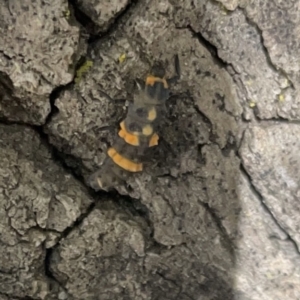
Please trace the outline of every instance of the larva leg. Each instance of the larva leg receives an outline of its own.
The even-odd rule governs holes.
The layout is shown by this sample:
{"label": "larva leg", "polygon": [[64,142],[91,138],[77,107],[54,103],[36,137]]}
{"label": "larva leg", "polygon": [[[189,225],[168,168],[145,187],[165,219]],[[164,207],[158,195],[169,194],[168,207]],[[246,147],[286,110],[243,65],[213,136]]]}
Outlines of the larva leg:
{"label": "larva leg", "polygon": [[181,71],[179,59],[178,55],[176,54],[174,58],[175,61],[174,65],[175,63],[175,71],[176,75],[169,79],[167,79],[168,86],[169,85],[175,84],[180,78],[181,76]]}
{"label": "larva leg", "polygon": [[98,191],[103,190],[108,191],[112,189],[117,185],[123,182],[123,180],[113,171],[115,167],[113,163],[110,159],[106,159],[104,163],[99,170],[98,170],[91,175],[90,175],[86,181],[86,184],[96,191]]}
{"label": "larva leg", "polygon": [[99,90],[100,94],[108,100],[108,101],[118,103],[124,104],[126,100],[127,99],[115,99],[111,98],[108,94],[103,91]]}
{"label": "larva leg", "polygon": [[145,82],[140,79],[135,79],[135,82],[138,89],[140,91],[145,89]]}

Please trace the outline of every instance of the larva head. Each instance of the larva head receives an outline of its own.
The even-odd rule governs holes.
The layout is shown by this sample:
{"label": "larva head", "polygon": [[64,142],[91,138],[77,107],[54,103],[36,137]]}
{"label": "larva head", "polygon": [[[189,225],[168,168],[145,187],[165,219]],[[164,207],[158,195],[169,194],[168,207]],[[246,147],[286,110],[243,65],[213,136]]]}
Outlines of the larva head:
{"label": "larva head", "polygon": [[152,67],[150,73],[152,76],[160,78],[164,78],[166,73],[165,69],[162,63],[160,62],[155,62]]}

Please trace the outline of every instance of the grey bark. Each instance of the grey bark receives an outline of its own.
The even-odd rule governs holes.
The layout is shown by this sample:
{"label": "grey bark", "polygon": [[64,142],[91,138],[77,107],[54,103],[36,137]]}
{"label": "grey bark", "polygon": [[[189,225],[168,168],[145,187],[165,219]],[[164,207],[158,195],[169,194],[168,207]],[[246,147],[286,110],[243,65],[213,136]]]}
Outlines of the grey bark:
{"label": "grey bark", "polygon": [[[299,152],[299,55],[300,1],[260,0],[179,1],[173,0],[108,1],[81,0],[27,1],[9,0],[0,3],[0,254],[0,299],[193,299],[197,300],[228,299],[249,300],[300,299],[299,242],[300,157]],[[144,79],[154,59],[163,61],[170,75],[173,71],[173,54],[179,54],[182,75],[178,84],[172,87],[173,96],[169,101],[159,134],[161,143],[150,155],[145,172],[131,177],[125,185],[116,187],[116,191],[95,193],[85,183],[86,177],[99,168],[126,112],[127,103],[134,95],[134,79]]]}

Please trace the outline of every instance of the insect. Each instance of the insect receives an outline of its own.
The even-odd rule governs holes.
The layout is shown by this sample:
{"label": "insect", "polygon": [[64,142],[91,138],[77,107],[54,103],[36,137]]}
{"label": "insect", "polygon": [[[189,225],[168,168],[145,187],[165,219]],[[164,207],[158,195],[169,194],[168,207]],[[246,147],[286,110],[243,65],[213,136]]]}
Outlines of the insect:
{"label": "insect", "polygon": [[120,129],[112,147],[107,150],[107,157],[99,170],[92,174],[88,179],[88,183],[93,189],[97,191],[101,189],[107,190],[124,181],[130,174],[143,171],[143,159],[147,148],[157,146],[159,138],[156,132],[162,116],[163,107],[170,96],[169,86],[177,81],[180,77],[180,69],[179,58],[175,54],[175,69],[176,75],[171,78],[167,79],[165,69],[161,62],[156,62],[151,69],[150,73],[146,78],[145,82],[141,84],[137,82],[139,90],[134,96],[133,102],[129,105],[126,118],[120,124]]}

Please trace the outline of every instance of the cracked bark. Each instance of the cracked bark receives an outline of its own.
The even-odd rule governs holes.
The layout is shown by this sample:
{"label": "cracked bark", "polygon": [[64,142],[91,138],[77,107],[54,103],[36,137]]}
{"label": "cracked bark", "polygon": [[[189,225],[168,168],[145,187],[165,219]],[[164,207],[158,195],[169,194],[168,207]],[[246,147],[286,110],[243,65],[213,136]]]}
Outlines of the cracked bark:
{"label": "cracked bark", "polygon": [[[37,185],[46,186],[47,194],[40,188],[37,193],[45,203],[48,193],[55,195],[49,202],[49,206],[63,204],[57,211],[61,213],[65,204],[68,208],[62,216],[63,226],[52,224],[43,227],[43,215],[38,209],[28,228],[16,220],[17,213],[10,213],[7,220],[8,227],[18,238],[30,241],[33,248],[38,234],[43,246],[36,257],[45,256],[40,274],[30,271],[31,281],[37,283],[32,289],[25,280],[23,290],[16,287],[10,290],[1,277],[0,284],[5,293],[0,295],[16,299],[80,299],[89,297],[103,299],[194,299],[270,299],[276,298],[295,299],[300,295],[297,286],[298,271],[291,266],[298,266],[299,252],[296,230],[297,222],[291,224],[284,214],[280,215],[270,196],[270,192],[258,178],[267,174],[269,165],[258,164],[254,156],[260,154],[262,163],[269,159],[259,143],[254,154],[245,150],[247,144],[251,150],[253,140],[243,134],[252,130],[253,126],[270,126],[267,132],[284,132],[290,125],[297,125],[299,121],[273,109],[274,98],[268,96],[275,85],[275,97],[296,88],[289,79],[285,85],[280,83],[290,73],[274,62],[274,55],[264,43],[263,33],[267,31],[248,14],[249,8],[238,8],[229,13],[213,1],[202,3],[187,2],[183,8],[175,1],[133,1],[120,8],[102,24],[93,21],[97,12],[86,9],[93,1],[81,1],[85,11],[78,7],[79,1],[69,1],[76,18],[69,21],[82,29],[81,36],[82,49],[73,58],[73,64],[77,65],[70,78],[59,85],[53,82],[50,97],[50,112],[42,120],[21,114],[12,117],[10,106],[1,116],[1,132],[12,132],[12,138],[4,134],[1,141],[11,143],[10,149],[0,143],[3,152],[12,153],[7,162],[5,155],[0,160],[4,165],[0,183],[5,195],[13,189],[25,186],[36,191],[25,179],[36,175]],[[109,129],[126,113],[102,95],[102,90],[113,99],[131,97],[133,92],[126,82],[144,76],[148,69],[148,62],[154,59],[170,60],[173,53],[178,52],[183,63],[183,78],[174,91],[174,99],[168,103],[165,123],[159,135],[173,155],[161,151],[154,154],[153,164],[146,173],[129,180],[130,189],[120,188],[116,191],[95,193],[84,187],[86,175],[99,165],[114,135]],[[281,139],[286,146],[289,165],[285,161],[283,178],[275,169],[272,175],[291,187],[288,203],[292,203],[297,161],[294,150],[293,135],[297,136],[297,129],[293,126],[293,134]],[[80,56],[94,61],[94,67],[77,83],[73,82]],[[37,205],[37,195],[6,196],[6,201],[23,196],[34,208],[25,208],[29,216]],[[21,163],[14,156],[31,167],[21,169],[21,184],[15,182],[17,176],[13,166]],[[252,118],[248,104],[253,99],[263,98],[265,102],[259,104]],[[124,52],[127,57],[125,64],[118,65],[114,62]],[[0,49],[6,61],[14,60],[9,51]],[[69,195],[63,185],[76,190],[81,196]],[[18,210],[21,204],[15,200],[6,206]],[[282,261],[283,274],[277,273],[278,256]],[[269,135],[265,142],[276,148],[273,139]],[[255,265],[266,258],[269,267]],[[226,1],[226,7],[235,8],[236,3]],[[16,148],[14,138],[27,150]],[[74,200],[75,211],[69,208],[70,198]],[[54,179],[59,173],[70,180]],[[38,162],[47,156],[45,168]],[[30,150],[31,139],[39,139]],[[273,284],[265,279],[276,275]],[[248,87],[251,79],[258,87]],[[251,167],[251,161],[258,165],[256,169]],[[55,218],[55,208],[49,219]],[[4,71],[13,76],[5,65]],[[14,13],[14,6],[10,5],[9,10]],[[48,76],[41,71],[43,80]],[[34,262],[25,267],[35,267]],[[4,270],[10,266],[3,263]],[[86,203],[81,207],[80,199]],[[75,32],[63,23],[69,31]],[[293,215],[292,209],[286,215]],[[22,273],[17,280],[23,280]],[[27,123],[36,125],[25,127]],[[266,134],[258,131],[253,134]]]}
{"label": "cracked bark", "polygon": [[286,234],[287,238],[293,245],[298,254],[300,254],[299,249],[297,244],[290,235],[280,224],[274,215],[271,211],[267,204],[264,202],[264,198],[263,197],[253,184],[250,182],[252,181],[250,176],[242,165],[241,166],[241,170],[242,172],[246,177],[251,187],[251,189],[256,196],[259,200],[260,201],[262,206],[266,211],[272,220],[274,220],[274,221],[280,230],[281,230]]}

